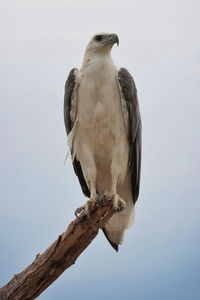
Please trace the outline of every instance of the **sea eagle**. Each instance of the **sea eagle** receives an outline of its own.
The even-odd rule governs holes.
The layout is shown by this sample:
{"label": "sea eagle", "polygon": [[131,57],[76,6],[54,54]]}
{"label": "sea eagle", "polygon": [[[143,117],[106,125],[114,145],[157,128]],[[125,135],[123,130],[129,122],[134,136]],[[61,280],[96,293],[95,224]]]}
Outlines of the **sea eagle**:
{"label": "sea eagle", "polygon": [[70,71],[65,85],[64,108],[64,115],[65,125],[68,137],[68,143],[71,152],[74,170],[79,180],[84,195],[89,198],[85,205],[76,210],[76,214],[84,211],[89,216],[91,202],[98,201],[106,194],[111,195],[116,213],[109,220],[103,229],[105,236],[116,251],[118,251],[118,245],[122,243],[125,230],[130,227],[133,222],[134,216],[134,205],[137,200],[139,194],[140,178],[141,154],[141,120],[138,102],[136,86],[130,73],[124,68],[117,69],[111,57],[111,50],[114,44],[119,44],[119,40],[116,34],[100,33],[93,36],[86,48],[81,69],[74,68]]}

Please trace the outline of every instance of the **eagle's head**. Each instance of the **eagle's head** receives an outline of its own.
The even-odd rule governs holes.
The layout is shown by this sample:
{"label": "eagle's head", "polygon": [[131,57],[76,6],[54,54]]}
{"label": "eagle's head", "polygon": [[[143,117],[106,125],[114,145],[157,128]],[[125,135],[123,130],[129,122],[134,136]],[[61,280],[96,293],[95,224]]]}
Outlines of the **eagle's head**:
{"label": "eagle's head", "polygon": [[86,50],[86,52],[101,53],[109,53],[112,47],[115,43],[118,45],[119,45],[119,39],[117,35],[113,33],[99,33],[94,35],[88,44]]}

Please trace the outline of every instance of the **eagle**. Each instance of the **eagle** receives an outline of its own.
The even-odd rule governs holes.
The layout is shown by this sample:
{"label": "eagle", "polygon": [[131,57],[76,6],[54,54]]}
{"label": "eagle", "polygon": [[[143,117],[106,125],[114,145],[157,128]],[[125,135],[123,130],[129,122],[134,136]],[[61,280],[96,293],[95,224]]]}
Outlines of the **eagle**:
{"label": "eagle", "polygon": [[113,206],[116,212],[109,220],[103,229],[104,234],[113,248],[118,252],[118,247],[123,241],[125,230],[129,228],[132,224],[134,219],[134,206],[138,198],[140,183],[141,155],[141,118],[139,108],[136,86],[132,77],[126,68],[117,69],[111,56],[111,50],[114,44],[119,45],[119,39],[117,35],[112,33],[98,33],[93,36],[89,42],[86,48],[81,69],[74,68],[70,71],[65,85],[64,106],[64,118],[66,130],[68,137],[68,143],[72,158],[73,167],[78,179],[84,195],[89,198],[85,205],[78,208],[75,213],[77,215],[83,211],[85,211],[89,218],[91,205],[95,202],[100,202],[105,195],[110,196],[113,202]]}

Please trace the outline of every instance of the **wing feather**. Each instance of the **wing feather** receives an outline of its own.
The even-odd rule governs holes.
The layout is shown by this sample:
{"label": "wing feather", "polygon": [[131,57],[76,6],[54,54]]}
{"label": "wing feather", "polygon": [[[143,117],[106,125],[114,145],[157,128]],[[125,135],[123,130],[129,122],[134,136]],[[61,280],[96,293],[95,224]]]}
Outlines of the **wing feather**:
{"label": "wing feather", "polygon": [[[77,98],[75,94],[78,88],[78,84],[76,80],[78,71],[78,69],[74,68],[70,71],[65,85],[64,106],[64,119],[67,135],[69,134],[73,127],[75,122],[76,116]],[[78,178],[83,192],[85,196],[89,197],[90,196],[90,192],[88,188],[87,184],[83,175],[82,168],[80,162],[74,157],[73,163],[73,167],[76,174]]]}
{"label": "wing feather", "polygon": [[132,192],[134,204],[136,202],[139,194],[140,182],[141,160],[141,133],[142,129],[141,118],[140,114],[137,94],[137,90],[133,79],[129,72],[125,68],[121,68],[118,73],[118,81],[120,89],[122,96],[122,108],[127,129],[128,136],[130,148],[129,165],[132,171],[131,179],[132,187]]}

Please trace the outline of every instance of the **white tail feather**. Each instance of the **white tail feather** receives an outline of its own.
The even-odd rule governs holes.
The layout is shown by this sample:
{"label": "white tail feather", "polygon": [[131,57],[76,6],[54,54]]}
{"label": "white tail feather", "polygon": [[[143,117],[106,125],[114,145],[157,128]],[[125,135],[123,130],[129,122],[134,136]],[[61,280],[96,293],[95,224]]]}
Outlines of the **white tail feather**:
{"label": "white tail feather", "polygon": [[123,212],[114,214],[109,220],[105,227],[106,233],[109,239],[110,240],[117,245],[122,243],[123,242],[125,230],[129,228],[133,223],[134,219],[134,208],[133,203],[129,202]]}

